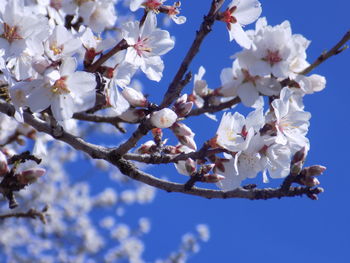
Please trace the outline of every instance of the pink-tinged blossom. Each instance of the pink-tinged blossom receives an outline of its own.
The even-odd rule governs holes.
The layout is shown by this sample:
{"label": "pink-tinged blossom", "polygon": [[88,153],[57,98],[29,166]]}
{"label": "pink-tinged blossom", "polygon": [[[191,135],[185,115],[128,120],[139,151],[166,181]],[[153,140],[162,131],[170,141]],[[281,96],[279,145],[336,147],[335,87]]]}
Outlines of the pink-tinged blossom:
{"label": "pink-tinged blossom", "polygon": [[34,112],[39,112],[49,107],[50,107],[54,117],[59,121],[70,119],[72,117],[73,113],[86,110],[95,105],[95,92],[96,84],[95,77],[93,74],[85,72],[75,72],[77,64],[74,58],[66,58],[58,70],[53,68],[48,69],[45,73],[44,77],[41,81],[40,85],[36,86],[29,94],[27,98],[27,106]]}
{"label": "pink-tinged blossom", "polygon": [[27,43],[30,39],[34,38],[40,42],[45,38],[49,30],[48,21],[45,17],[41,16],[36,16],[28,10],[24,8],[20,1],[9,1],[6,6],[3,12],[0,13],[0,49],[4,49],[5,53],[5,57],[13,56],[17,56],[27,48]]}
{"label": "pink-tinged blossom", "polygon": [[244,48],[249,49],[251,45],[251,41],[243,29],[244,26],[252,23],[257,20],[260,15],[262,11],[260,2],[256,0],[233,0],[229,5],[227,9],[222,13],[220,20],[226,23],[227,28],[229,32],[230,41],[235,39],[238,44]]}
{"label": "pink-tinged blossom", "polygon": [[240,52],[236,56],[241,67],[248,69],[251,74],[254,75],[263,76],[272,75],[278,78],[282,78],[293,77],[307,66],[305,51],[310,42],[300,35],[293,35],[291,30],[290,23],[286,21],[279,25],[273,27],[267,25],[266,19],[258,19],[256,31],[251,33],[254,48]]}
{"label": "pink-tinged blossom", "polygon": [[290,89],[286,87],[281,92],[280,99],[275,99],[272,103],[273,111],[272,116],[273,114],[272,120],[275,124],[277,134],[276,139],[276,143],[284,145],[288,144],[290,148],[294,151],[298,150],[302,147],[309,145],[309,140],[305,137],[308,131],[309,123],[309,119],[311,118],[311,114],[307,112],[294,108],[291,102],[293,93]]}
{"label": "pink-tinged blossom", "polygon": [[264,77],[251,75],[248,69],[241,68],[237,60],[233,64],[233,68],[227,68],[223,69],[220,76],[222,84],[222,87],[215,91],[218,95],[225,97],[234,97],[238,96],[243,104],[248,107],[258,108],[263,106],[263,98],[259,95],[271,96],[275,95],[279,95],[280,89],[281,91],[281,86],[277,80],[269,76]]}
{"label": "pink-tinged blossom", "polygon": [[44,43],[45,50],[45,54],[53,61],[57,61],[65,57],[70,56],[79,50],[82,46],[82,42],[63,26],[61,25],[56,26],[51,35]]}
{"label": "pink-tinged blossom", "polygon": [[125,61],[138,67],[144,72],[149,79],[156,81],[160,81],[164,67],[163,60],[159,57],[165,54],[174,47],[174,42],[171,38],[168,31],[162,30],[156,28],[157,22],[155,13],[149,12],[144,23],[140,28],[139,22],[128,22],[122,26],[122,33],[123,37],[127,42],[130,47],[127,50]]}
{"label": "pink-tinged blossom", "polygon": [[250,141],[256,131],[257,131],[263,126],[264,122],[263,110],[261,108],[252,112],[245,118],[240,113],[236,112],[233,114],[229,113],[225,113],[223,116],[217,131],[216,134],[216,143],[221,147],[233,152],[237,152],[245,150],[248,148]]}

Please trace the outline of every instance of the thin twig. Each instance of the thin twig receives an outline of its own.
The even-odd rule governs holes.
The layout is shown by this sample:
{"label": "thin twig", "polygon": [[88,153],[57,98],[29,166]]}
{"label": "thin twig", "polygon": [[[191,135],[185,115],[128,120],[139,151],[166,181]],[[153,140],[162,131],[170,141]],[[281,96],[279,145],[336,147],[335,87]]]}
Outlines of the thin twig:
{"label": "thin twig", "polygon": [[44,224],[46,224],[45,214],[43,214],[47,211],[38,211],[35,209],[30,208],[27,212],[21,212],[11,213],[0,215],[0,219],[13,218],[13,217],[18,218],[22,218],[39,219]]}
{"label": "thin twig", "polygon": [[224,2],[224,0],[213,0],[210,9],[208,13],[205,17],[200,27],[199,31],[197,31],[196,36],[191,46],[182,62],[167,91],[160,106],[162,108],[169,106],[180,94],[182,90],[183,86],[181,82],[184,78],[184,76],[187,71],[190,64],[198,52],[201,45],[205,37],[210,33],[212,29],[212,25],[213,25],[216,19],[217,14]]}
{"label": "thin twig", "polygon": [[236,97],[226,102],[221,103],[217,105],[212,105],[200,108],[192,109],[191,112],[185,117],[195,116],[202,115],[200,114],[207,113],[214,113],[220,111],[224,109],[230,108],[237,104],[241,102],[240,98],[238,97]]}
{"label": "thin twig", "polygon": [[118,52],[122,50],[127,49],[129,46],[126,41],[127,40],[122,39],[121,41],[108,52],[100,57],[96,62],[89,66],[86,70],[90,72],[96,72],[96,71],[101,65]]}
{"label": "thin twig", "polygon": [[329,58],[340,53],[349,47],[345,46],[345,45],[350,39],[350,31],[348,31],[342,38],[332,49],[327,52],[323,53],[309,66],[301,72],[300,73],[300,74],[305,75],[311,72],[311,71],[322,63]]}
{"label": "thin twig", "polygon": [[154,187],[170,192],[175,192],[188,194],[202,197],[210,199],[216,198],[220,199],[235,198],[242,198],[254,200],[263,200],[275,198],[290,197],[308,195],[317,195],[323,192],[323,189],[319,187],[315,188],[305,187],[292,187],[285,191],[280,188],[268,188],[260,189],[256,188],[250,189],[245,189],[240,187],[230,191],[215,190],[193,187],[189,190],[184,187],[184,184],[175,183],[160,179],[139,170],[130,162],[123,159],[118,159],[116,160],[111,160],[120,170],[125,175],[133,179],[147,184]]}

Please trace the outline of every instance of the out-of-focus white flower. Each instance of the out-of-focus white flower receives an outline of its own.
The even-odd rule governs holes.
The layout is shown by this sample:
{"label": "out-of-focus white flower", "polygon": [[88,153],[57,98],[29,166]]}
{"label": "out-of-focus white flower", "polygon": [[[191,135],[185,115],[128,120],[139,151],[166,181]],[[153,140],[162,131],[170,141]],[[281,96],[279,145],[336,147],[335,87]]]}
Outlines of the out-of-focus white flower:
{"label": "out-of-focus white flower", "polygon": [[27,42],[35,38],[39,42],[43,40],[48,33],[49,29],[48,22],[46,18],[42,16],[36,16],[29,11],[24,8],[22,1],[13,0],[15,1],[9,1],[5,7],[5,9],[0,14],[0,49],[4,49],[6,58],[7,57],[12,55],[17,56],[23,51],[27,48],[28,43]]}
{"label": "out-of-focus white flower", "polygon": [[80,5],[79,10],[79,15],[83,18],[84,24],[90,27],[95,33],[100,33],[107,28],[114,26],[117,18],[115,12],[114,1],[83,1],[82,5]]}

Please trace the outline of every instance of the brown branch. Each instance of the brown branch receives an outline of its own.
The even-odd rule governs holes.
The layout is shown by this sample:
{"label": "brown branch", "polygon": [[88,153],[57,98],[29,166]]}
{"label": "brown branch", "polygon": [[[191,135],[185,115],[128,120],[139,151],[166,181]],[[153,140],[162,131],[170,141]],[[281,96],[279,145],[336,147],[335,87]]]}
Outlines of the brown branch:
{"label": "brown branch", "polygon": [[100,57],[96,62],[89,66],[86,70],[89,72],[96,72],[96,71],[101,65],[118,52],[122,50],[127,49],[129,46],[126,41],[127,40],[122,39],[121,41],[108,52]]}
{"label": "brown branch", "polygon": [[268,188],[260,189],[256,188],[250,189],[245,189],[240,187],[230,191],[215,190],[193,187],[188,190],[184,187],[184,184],[170,182],[157,178],[138,169],[130,162],[123,159],[111,159],[110,161],[118,167],[123,174],[133,179],[147,184],[154,187],[170,192],[175,192],[188,194],[202,197],[210,199],[216,198],[218,199],[237,198],[241,198],[253,200],[263,200],[275,198],[290,197],[308,195],[306,196],[317,195],[323,192],[323,189],[319,187],[315,188],[305,187],[290,187],[286,192],[280,188]]}
{"label": "brown branch", "polygon": [[169,86],[167,91],[160,106],[162,108],[169,106],[180,94],[183,88],[183,83],[181,83],[188,68],[193,59],[199,51],[199,49],[205,37],[210,33],[212,29],[212,25],[214,24],[218,12],[225,0],[213,0],[210,9],[208,13],[205,17],[200,27],[199,31],[197,31],[196,36],[191,46],[181,64],[173,80]]}
{"label": "brown branch", "polygon": [[305,75],[311,72],[311,71],[322,63],[329,58],[340,53],[349,47],[345,46],[345,45],[350,39],[350,31],[348,31],[342,38],[332,49],[327,52],[322,53],[313,63],[301,72],[299,74]]}
{"label": "brown branch", "polygon": [[152,127],[151,123],[149,119],[144,119],[138,127],[133,133],[129,139],[111,152],[108,154],[113,155],[122,156],[128,152],[131,148],[135,147],[138,141],[149,132],[152,128]]}
{"label": "brown branch", "polygon": [[36,157],[33,155],[31,155],[29,151],[26,151],[22,153],[17,155],[13,155],[12,157],[8,159],[8,164],[14,164],[14,163],[19,161],[21,162],[25,162],[27,160],[32,160],[36,162],[38,164],[40,164],[42,160],[41,159]]}
{"label": "brown branch", "polygon": [[18,218],[22,218],[39,219],[44,224],[46,224],[45,213],[47,211],[47,207],[45,207],[42,211],[38,211],[35,209],[30,209],[26,212],[21,212],[11,213],[0,215],[0,219],[2,220],[8,218],[14,217]]}
{"label": "brown branch", "polygon": [[125,123],[132,123],[122,120],[120,117],[116,116],[106,116],[98,115],[83,113],[75,113],[73,116],[73,118],[77,120],[93,122],[98,123],[107,123],[112,125],[117,128],[120,132],[125,133],[126,133],[126,131],[122,126],[121,128],[120,123],[124,122]]}

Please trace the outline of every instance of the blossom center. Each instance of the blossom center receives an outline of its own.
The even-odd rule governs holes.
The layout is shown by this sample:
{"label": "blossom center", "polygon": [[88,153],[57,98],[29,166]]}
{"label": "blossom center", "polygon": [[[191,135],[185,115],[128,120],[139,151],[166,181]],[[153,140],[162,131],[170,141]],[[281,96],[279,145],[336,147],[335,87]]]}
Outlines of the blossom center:
{"label": "blossom center", "polygon": [[274,51],[272,51],[268,49],[267,51],[267,55],[261,60],[263,60],[270,64],[272,67],[275,63],[276,64],[282,61],[283,60],[281,56],[280,55],[278,50]]}
{"label": "blossom center", "polygon": [[50,46],[50,50],[52,50],[54,54],[54,55],[58,55],[62,53],[64,47],[63,45],[59,46],[58,46],[56,42],[53,42]]}
{"label": "blossom center", "polygon": [[17,29],[19,29],[15,26],[12,27],[10,26],[6,23],[3,24],[4,30],[4,31],[1,37],[6,39],[9,43],[11,43],[15,40],[17,40],[24,39],[18,34]]}
{"label": "blossom center", "polygon": [[76,5],[80,6],[85,3],[91,1],[93,2],[95,0],[75,0]]}
{"label": "blossom center", "polygon": [[70,93],[70,91],[67,86],[65,82],[67,78],[67,77],[64,76],[57,80],[55,82],[53,86],[51,86],[51,91],[55,94],[60,94],[58,95],[66,94]]}
{"label": "blossom center", "polygon": [[254,76],[250,75],[249,71],[245,69],[241,69],[244,79],[243,78],[243,83],[250,82],[255,86],[256,86],[256,80],[260,79],[259,78],[259,76]]}
{"label": "blossom center", "polygon": [[137,50],[136,51],[139,56],[142,56],[143,52],[151,52],[152,50],[152,48],[148,47],[146,44],[146,43],[148,40],[148,38],[141,39],[139,38],[136,44],[135,43],[133,47]]}

